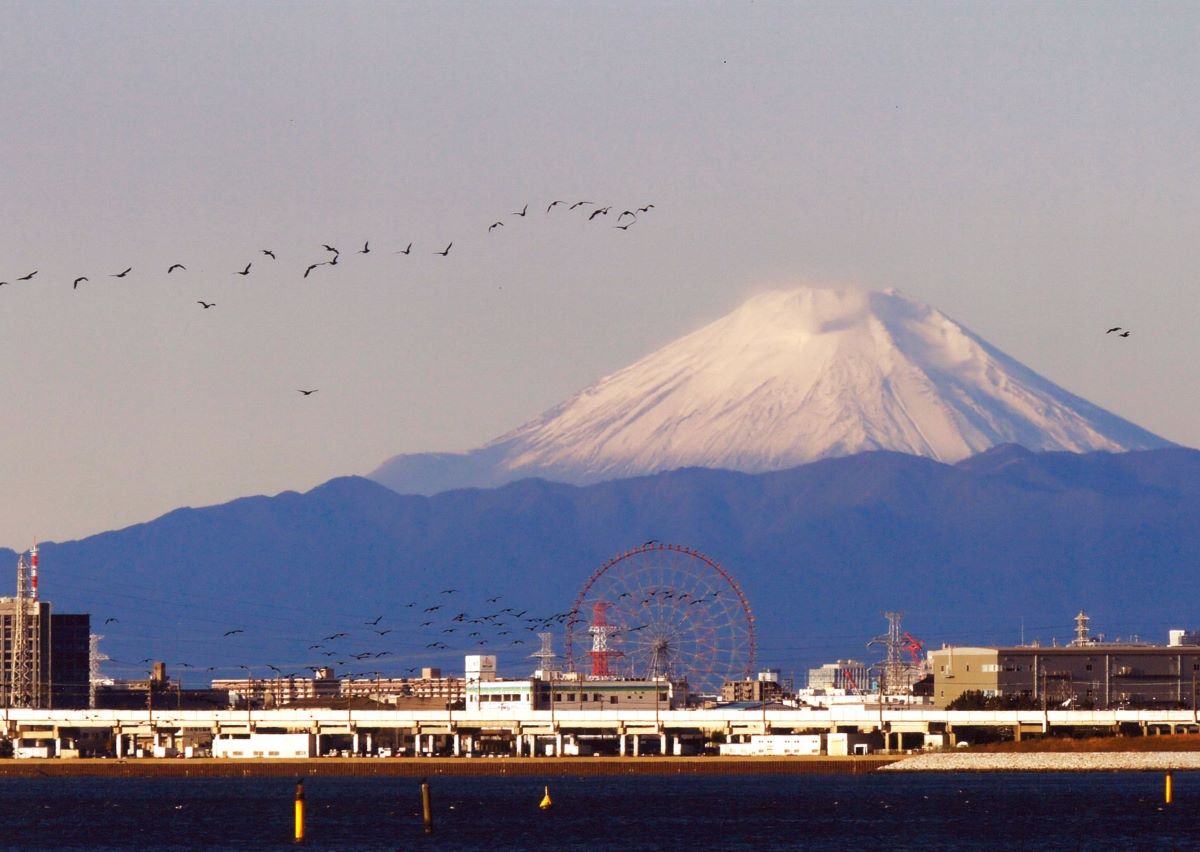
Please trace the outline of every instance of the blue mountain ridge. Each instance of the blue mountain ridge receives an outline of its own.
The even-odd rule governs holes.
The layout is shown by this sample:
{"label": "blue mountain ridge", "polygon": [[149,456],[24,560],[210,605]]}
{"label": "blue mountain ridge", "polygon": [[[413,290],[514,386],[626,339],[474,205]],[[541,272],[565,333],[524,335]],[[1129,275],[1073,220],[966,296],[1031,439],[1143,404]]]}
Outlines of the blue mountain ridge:
{"label": "blue mountain ridge", "polygon": [[[758,475],[694,468],[580,487],[531,478],[492,489],[464,489],[427,497],[397,494],[365,478],[336,478],[303,494],[249,497],[216,506],[178,509],[145,524],[41,548],[41,591],[58,612],[90,611],[111,675],[136,677],[148,659],[162,659],[189,684],[242,673],[243,665],[262,675],[334,662],[341,672],[400,674],[423,664],[461,671],[464,652],[497,653],[502,675],[526,675],[538,643],[528,624],[509,622],[503,637],[496,626],[453,623],[457,611],[473,617],[507,608],[543,616],[568,610],[591,573],[613,556],[651,539],[691,546],[717,561],[737,579],[753,608],[758,634],[758,664],[794,672],[838,658],[878,659],[880,649],[864,645],[884,629],[883,610],[904,611],[906,629],[930,643],[977,644],[1070,638],[1073,614],[1086,608],[1097,631],[1164,641],[1167,628],[1200,625],[1200,608],[1190,594],[1200,565],[1200,451],[1178,448],[1114,454],[1036,453],[1008,444],[952,465],[890,452],[871,452]],[[0,549],[0,564],[15,566],[16,553]],[[555,627],[555,648],[563,648],[562,628]]]}

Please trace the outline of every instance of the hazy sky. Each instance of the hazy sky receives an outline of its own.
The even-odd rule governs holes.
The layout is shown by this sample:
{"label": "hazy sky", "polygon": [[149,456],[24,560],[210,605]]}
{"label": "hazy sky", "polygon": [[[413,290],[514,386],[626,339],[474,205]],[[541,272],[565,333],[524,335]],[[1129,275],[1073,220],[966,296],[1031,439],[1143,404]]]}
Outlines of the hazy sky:
{"label": "hazy sky", "polygon": [[[25,547],[34,536],[63,540],[152,518],[173,508],[314,485],[336,475],[367,472],[398,451],[467,450],[511,429],[590,382],[715,317],[764,287],[814,282],[897,288],[942,310],[1063,387],[1182,444],[1200,445],[1197,318],[1200,203],[1200,7],[1194,4],[906,3],[59,3],[2,1],[0,43],[0,336],[5,354],[0,372],[0,544]],[[656,207],[626,231],[546,204],[557,199]],[[326,259],[323,242],[342,249],[341,262],[302,278],[308,264]],[[1102,329],[1119,323],[1134,330],[1127,341],[1104,337]]]}

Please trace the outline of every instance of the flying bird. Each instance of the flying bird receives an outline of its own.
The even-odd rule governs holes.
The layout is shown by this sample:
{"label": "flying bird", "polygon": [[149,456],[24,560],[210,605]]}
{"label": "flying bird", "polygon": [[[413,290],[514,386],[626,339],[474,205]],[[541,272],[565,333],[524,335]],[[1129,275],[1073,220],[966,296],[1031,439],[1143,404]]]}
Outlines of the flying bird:
{"label": "flying bird", "polygon": [[244,270],[238,271],[234,273],[240,275],[244,276],[248,275],[252,265],[251,263],[248,263]]}
{"label": "flying bird", "polygon": [[593,202],[587,201],[578,201],[570,206],[568,210],[573,210],[583,205],[588,205],[593,204]]}
{"label": "flying bird", "polygon": [[369,245],[369,241],[364,242],[364,248],[357,253],[365,254],[370,253]]}
{"label": "flying bird", "polygon": [[526,204],[520,212],[516,212],[512,214],[518,216],[525,217],[528,209],[528,204]]}
{"label": "flying bird", "polygon": [[1122,331],[1122,327],[1113,327],[1108,329],[1105,333],[1110,334],[1114,332]]}
{"label": "flying bird", "polygon": [[339,632],[326,637],[323,637],[323,641],[327,641],[347,636],[348,634],[344,632]]}
{"label": "flying bird", "polygon": [[261,250],[262,254],[271,257],[274,261],[276,258],[275,253],[271,250]]}
{"label": "flying bird", "polygon": [[309,273],[321,265],[324,265],[324,263],[314,263],[307,268],[305,272],[303,277],[306,278],[308,277]]}
{"label": "flying bird", "polygon": [[632,211],[626,210],[619,215],[618,220],[619,221],[626,216],[630,216],[636,218],[636,214]]}
{"label": "flying bird", "polygon": [[603,208],[599,208],[591,213],[588,218],[588,222],[600,215],[607,215],[610,208],[608,207]]}
{"label": "flying bird", "polygon": [[[305,396],[308,396],[316,392],[320,389],[313,389],[309,390],[301,389],[297,389],[299,393]],[[370,624],[378,622],[376,622],[366,622]]]}
{"label": "flying bird", "polygon": [[372,626],[377,626],[382,618],[382,614],[375,619],[370,621],[365,621],[364,624]]}
{"label": "flying bird", "polygon": [[108,617],[104,622],[105,626],[106,625],[110,623],[118,622],[118,619],[114,617]]}
{"label": "flying bird", "polygon": [[74,280],[73,285],[73,289],[76,289],[79,283],[83,282],[87,282],[89,279],[86,277],[79,277]]}
{"label": "flying bird", "polygon": [[623,225],[615,225],[614,228],[623,230],[627,230],[631,225],[636,222],[631,222]]}
{"label": "flying bird", "polygon": [[197,303],[201,305],[203,309],[208,309],[216,305],[213,303],[208,303],[204,301],[198,300]]}
{"label": "flying bird", "polygon": [[27,281],[31,280],[38,274],[38,270],[36,270],[26,275],[16,279],[18,281]]}
{"label": "flying bird", "polygon": [[323,244],[324,249],[335,254],[341,253],[336,248],[331,246],[327,244]]}
{"label": "flying bird", "polygon": [[393,631],[393,629],[386,629],[384,630],[375,630],[376,633],[381,636],[385,635]]}
{"label": "flying bird", "polygon": [[648,205],[638,208],[637,211],[639,213],[648,212],[649,210],[654,208],[656,206],[653,204],[646,204]]}
{"label": "flying bird", "polygon": [[503,227],[504,223],[501,221],[497,221],[489,226],[488,231],[490,232],[494,229],[498,227]]}
{"label": "flying bird", "polygon": [[548,214],[552,208],[558,205],[566,203],[560,200],[555,200],[545,209]]}
{"label": "flying bird", "polygon": [[410,254],[412,246],[411,241],[404,250],[396,252],[398,254],[402,254],[406,255]]}
{"label": "flying bird", "polygon": [[448,256],[448,254],[453,244],[454,243],[450,242],[444,251],[434,253],[444,257]]}
{"label": "flying bird", "polygon": [[132,267],[126,269],[120,273],[110,276],[111,277],[124,278],[130,271],[131,273]]}
{"label": "flying bird", "polygon": [[326,263],[329,265],[337,265],[340,255],[336,254],[331,260]]}
{"label": "flying bird", "polygon": [[237,634],[240,634],[246,632],[242,629],[235,629],[233,630],[227,631],[222,635],[226,637]]}
{"label": "flying bird", "polygon": [[458,590],[453,588],[450,588],[441,590],[440,594],[452,594],[457,592]]}
{"label": "flying bird", "polygon": [[1131,332],[1127,330],[1122,332],[1117,336],[1124,338],[1126,338],[1130,336]]}
{"label": "flying bird", "polygon": [[171,273],[177,269],[186,270],[185,266],[179,263],[175,263],[170,266],[167,271],[167,275]]}

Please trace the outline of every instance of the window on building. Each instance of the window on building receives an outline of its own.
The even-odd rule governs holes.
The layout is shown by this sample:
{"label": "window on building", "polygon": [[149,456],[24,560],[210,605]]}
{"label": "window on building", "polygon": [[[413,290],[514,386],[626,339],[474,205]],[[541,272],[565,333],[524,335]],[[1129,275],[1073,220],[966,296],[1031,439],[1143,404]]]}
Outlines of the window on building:
{"label": "window on building", "polygon": [[576,698],[575,694],[573,693],[568,693],[566,699],[569,702],[574,702]]}
{"label": "window on building", "polygon": [[612,695],[609,700],[610,704],[617,704],[618,702],[618,698],[616,695]]}
{"label": "window on building", "polygon": [[603,698],[602,694],[598,693],[594,693],[592,699],[595,702],[602,702]]}

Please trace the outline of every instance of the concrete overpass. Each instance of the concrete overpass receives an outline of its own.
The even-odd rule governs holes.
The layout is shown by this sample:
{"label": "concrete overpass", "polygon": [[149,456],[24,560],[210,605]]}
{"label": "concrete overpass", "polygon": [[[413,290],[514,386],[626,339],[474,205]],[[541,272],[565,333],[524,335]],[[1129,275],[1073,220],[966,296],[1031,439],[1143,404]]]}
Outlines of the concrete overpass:
{"label": "concrete overpass", "polygon": [[924,734],[944,734],[946,745],[953,745],[964,730],[1000,729],[1018,739],[1025,734],[1087,728],[1148,734],[1200,731],[1200,722],[1193,710],[1086,710],[957,711],[887,704],[775,709],[718,708],[703,710],[522,710],[497,713],[489,711],[283,708],[267,710],[71,710],[1,709],[0,726],[10,739],[53,741],[59,751],[67,739],[107,741],[113,754],[133,754],[133,748],[203,741],[217,735],[234,736],[258,732],[294,732],[314,734],[319,755],[332,737],[349,738],[350,751],[369,754],[380,744],[409,749],[416,753],[474,754],[484,751],[535,756],[539,746],[554,745],[554,754],[563,754],[563,744],[584,740],[616,742],[618,754],[639,754],[645,737],[658,738],[657,751],[667,755],[673,742],[705,743],[720,734],[727,742],[762,733],[879,732],[885,751],[923,743]]}

